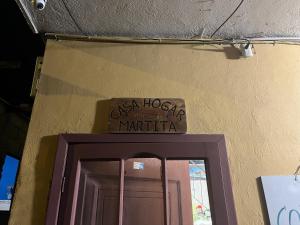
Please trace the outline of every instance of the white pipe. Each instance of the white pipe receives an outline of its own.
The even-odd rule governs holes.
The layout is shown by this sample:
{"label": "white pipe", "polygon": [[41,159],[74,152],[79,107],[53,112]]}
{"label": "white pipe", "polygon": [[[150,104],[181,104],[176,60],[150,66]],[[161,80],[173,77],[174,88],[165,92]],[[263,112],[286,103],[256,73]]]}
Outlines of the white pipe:
{"label": "white pipe", "polygon": [[58,40],[73,40],[90,41],[111,42],[109,41],[115,42],[138,43],[147,43],[170,44],[188,44],[192,43],[199,44],[240,44],[250,42],[254,44],[262,44],[265,42],[266,44],[276,42],[286,43],[289,42],[300,43],[300,37],[271,37],[249,38],[225,39],[207,39],[203,38],[199,39],[181,39],[155,38],[151,39],[145,38],[121,37],[112,37],[94,36],[74,35],[70,35],[51,33],[45,33],[46,38],[50,38]]}
{"label": "white pipe", "polygon": [[263,37],[259,38],[244,38],[251,41],[300,41],[300,37]]}

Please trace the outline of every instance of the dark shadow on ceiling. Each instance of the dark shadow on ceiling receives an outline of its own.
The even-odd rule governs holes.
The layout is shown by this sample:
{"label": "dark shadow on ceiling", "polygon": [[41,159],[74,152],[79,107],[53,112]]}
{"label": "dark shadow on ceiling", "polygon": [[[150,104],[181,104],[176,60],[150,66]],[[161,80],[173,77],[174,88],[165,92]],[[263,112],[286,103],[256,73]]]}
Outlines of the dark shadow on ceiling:
{"label": "dark shadow on ceiling", "polygon": [[0,45],[0,97],[13,105],[18,105],[26,103],[32,104],[33,101],[30,96],[30,92],[34,69],[36,57],[44,54],[45,45],[40,35],[33,34],[16,2],[12,0],[2,0],[0,10],[0,24],[1,28]]}

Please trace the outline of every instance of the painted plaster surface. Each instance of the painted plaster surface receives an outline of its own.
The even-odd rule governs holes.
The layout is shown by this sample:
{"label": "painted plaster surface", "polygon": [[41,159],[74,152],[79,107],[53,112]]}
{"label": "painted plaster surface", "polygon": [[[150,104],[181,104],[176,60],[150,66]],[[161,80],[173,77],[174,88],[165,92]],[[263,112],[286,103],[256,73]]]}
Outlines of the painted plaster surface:
{"label": "painted plaster surface", "polygon": [[[52,32],[69,34],[112,36],[157,37],[173,37],[188,38],[202,34],[207,37],[211,35],[235,9],[241,0],[127,0],[91,0],[87,1],[83,0],[48,0],[46,7],[43,11],[39,11],[27,3],[26,7],[33,12],[32,16],[40,32]],[[267,0],[255,0],[245,1],[237,12],[220,31],[216,36],[231,38],[237,37],[278,36],[300,36],[300,31],[299,27],[300,19],[299,13],[300,7],[300,2],[297,0],[288,0],[290,1],[278,0],[273,1]]]}
{"label": "painted plaster surface", "polygon": [[45,214],[58,133],[104,133],[107,128],[107,100],[114,97],[141,97],[184,98],[186,103],[188,128],[188,133],[224,133],[226,138],[238,220],[240,225],[263,225],[263,211],[257,184],[257,176],[269,175],[292,174],[300,162],[300,47],[288,45],[255,45],[256,55],[248,59],[237,59],[237,53],[231,47],[186,45],[152,45],[69,42],[48,41],[38,93],[36,97],[23,157],[21,169],[11,216],[10,225],[44,225]]}

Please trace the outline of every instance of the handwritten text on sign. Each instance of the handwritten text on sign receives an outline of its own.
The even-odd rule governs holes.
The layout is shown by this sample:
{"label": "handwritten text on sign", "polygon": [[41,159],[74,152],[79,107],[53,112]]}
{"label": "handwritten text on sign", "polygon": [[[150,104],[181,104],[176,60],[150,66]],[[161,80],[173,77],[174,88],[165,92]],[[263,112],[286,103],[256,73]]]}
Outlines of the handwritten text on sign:
{"label": "handwritten text on sign", "polygon": [[111,100],[111,109],[110,113],[109,126],[110,132],[115,133],[185,133],[187,128],[186,121],[186,116],[185,105],[184,100],[180,99],[171,99],[149,98],[115,98]]}
{"label": "handwritten text on sign", "polygon": [[269,217],[270,225],[300,225],[300,178],[296,179],[295,176],[265,176],[261,177],[265,198]]}

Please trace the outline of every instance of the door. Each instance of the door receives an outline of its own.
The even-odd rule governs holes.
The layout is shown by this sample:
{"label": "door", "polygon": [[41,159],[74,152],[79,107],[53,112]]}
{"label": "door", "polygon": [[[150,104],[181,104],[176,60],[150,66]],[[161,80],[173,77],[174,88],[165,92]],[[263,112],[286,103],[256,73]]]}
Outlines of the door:
{"label": "door", "polygon": [[57,152],[46,220],[46,225],[196,225],[237,225],[233,201],[224,137],[220,135],[61,135]]}

